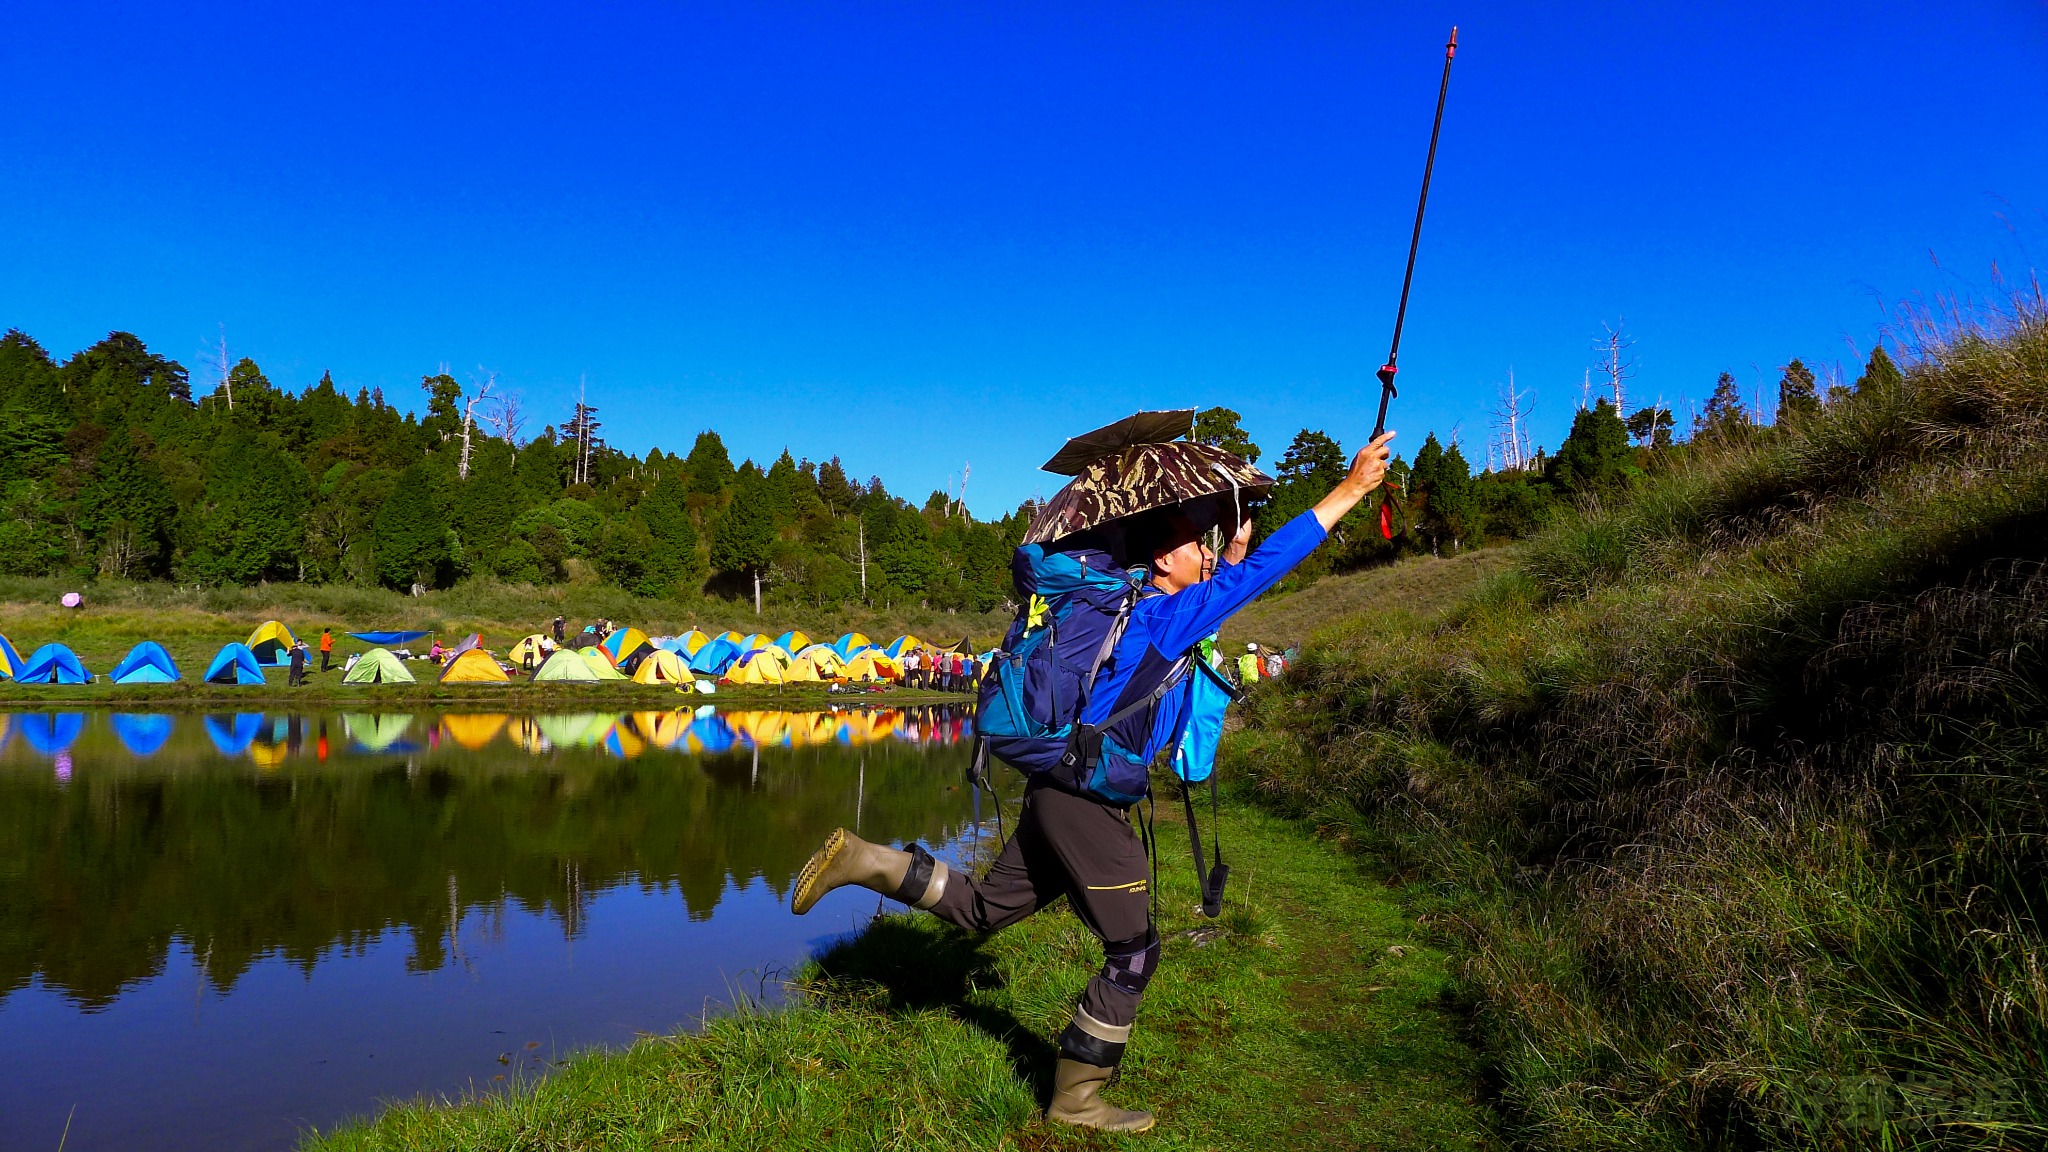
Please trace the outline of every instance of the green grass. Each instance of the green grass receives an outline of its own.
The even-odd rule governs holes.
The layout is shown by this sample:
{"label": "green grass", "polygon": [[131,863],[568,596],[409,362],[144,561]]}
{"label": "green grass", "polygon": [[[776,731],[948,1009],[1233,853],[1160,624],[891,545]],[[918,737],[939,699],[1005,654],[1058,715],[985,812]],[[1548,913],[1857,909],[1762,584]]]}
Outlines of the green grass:
{"label": "green grass", "polygon": [[1813,421],[1705,454],[1623,499],[1581,511],[1535,539],[1445,617],[1364,613],[1322,630],[1288,678],[1253,694],[1247,727],[1226,744],[1226,765],[1276,809],[1314,819],[1394,877],[1428,884],[1433,907],[1467,947],[1462,971],[1499,1078],[1509,1136],[1536,1148],[2038,1148],[2048,1143],[2048,850],[2048,384],[2048,312],[2034,299],[1986,325],[1941,333],[1898,387],[1869,390]]}
{"label": "green grass", "polygon": [[990,937],[974,938],[925,916],[887,915],[805,968],[792,985],[796,1001],[782,1010],[743,1009],[707,1020],[698,1030],[577,1056],[549,1076],[448,1100],[397,1104],[372,1121],[308,1139],[309,1152],[402,1149],[848,1148],[1475,1149],[1494,1147],[1475,1054],[1464,1042],[1449,953],[1405,909],[1402,894],[1362,876],[1353,860],[1289,822],[1238,807],[1225,811],[1225,848],[1234,870],[1225,915],[1215,922],[1198,919],[1189,865],[1170,851],[1178,831],[1162,810],[1161,930],[1166,946],[1112,1099],[1158,1113],[1158,1130],[1132,1138],[1053,1127],[1038,1118],[1056,1055],[1050,1041],[1069,1018],[1082,984],[1101,962],[1098,947],[1064,905]]}

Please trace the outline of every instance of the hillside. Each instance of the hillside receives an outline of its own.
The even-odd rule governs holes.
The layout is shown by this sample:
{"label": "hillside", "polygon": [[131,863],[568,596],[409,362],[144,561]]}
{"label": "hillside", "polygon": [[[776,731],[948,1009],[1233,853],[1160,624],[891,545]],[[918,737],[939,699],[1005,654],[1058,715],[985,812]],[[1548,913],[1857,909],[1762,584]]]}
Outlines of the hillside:
{"label": "hillside", "polygon": [[1928,339],[1901,379],[1873,380],[1805,419],[1768,429],[1731,427],[1673,471],[1552,527],[1445,618],[1429,623],[1391,603],[1321,631],[1291,676],[1254,694],[1249,727],[1227,743],[1228,767],[1269,804],[1313,818],[1379,860],[1467,950],[1466,974],[1515,1138],[1538,1148],[2040,1147],[2048,1137],[2048,848],[2048,321],[2037,299],[1993,322]]}

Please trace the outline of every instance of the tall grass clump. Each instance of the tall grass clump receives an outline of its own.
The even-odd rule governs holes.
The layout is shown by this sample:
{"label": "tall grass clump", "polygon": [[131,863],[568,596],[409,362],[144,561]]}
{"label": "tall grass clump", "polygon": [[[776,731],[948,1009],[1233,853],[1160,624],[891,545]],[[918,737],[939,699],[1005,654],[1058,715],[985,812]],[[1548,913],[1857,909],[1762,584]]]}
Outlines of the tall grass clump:
{"label": "tall grass clump", "polygon": [[1368,616],[1324,634],[1286,681],[1259,694],[1229,753],[1266,801],[1315,817],[1429,887],[1470,948],[1467,975],[1520,1138],[1544,1148],[2012,1148],[2048,1146],[2048,548],[2048,315],[2038,294],[1987,320],[1925,328],[1900,382],[1872,384],[1813,418],[1692,454],[1630,497],[1558,522],[1457,610],[1424,624]]}

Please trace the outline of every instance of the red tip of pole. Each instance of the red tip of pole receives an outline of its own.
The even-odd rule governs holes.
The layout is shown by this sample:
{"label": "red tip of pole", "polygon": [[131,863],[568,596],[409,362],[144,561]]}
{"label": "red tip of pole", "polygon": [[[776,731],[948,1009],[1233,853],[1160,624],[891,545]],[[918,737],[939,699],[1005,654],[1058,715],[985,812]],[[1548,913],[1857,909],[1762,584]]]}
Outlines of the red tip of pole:
{"label": "red tip of pole", "polygon": [[1448,59],[1454,56],[1457,45],[1457,28],[1455,25],[1451,31],[1449,40],[1446,47],[1446,54]]}

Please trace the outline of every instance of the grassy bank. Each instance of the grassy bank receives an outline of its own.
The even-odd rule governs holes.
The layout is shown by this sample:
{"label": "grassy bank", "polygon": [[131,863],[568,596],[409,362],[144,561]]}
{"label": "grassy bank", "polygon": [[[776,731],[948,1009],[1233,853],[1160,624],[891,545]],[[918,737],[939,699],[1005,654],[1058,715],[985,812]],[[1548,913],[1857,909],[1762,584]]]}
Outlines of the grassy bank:
{"label": "grassy bank", "polygon": [[971,695],[880,686],[878,690],[827,692],[822,686],[756,687],[719,685],[715,694],[679,693],[674,687],[641,685],[626,681],[590,683],[531,682],[442,684],[432,680],[432,664],[419,664],[424,682],[408,685],[343,686],[340,670],[311,675],[306,685],[289,688],[285,671],[269,668],[265,685],[229,686],[187,682],[161,685],[22,685],[0,681],[0,711],[42,711],[83,708],[121,708],[160,711],[240,711],[289,708],[376,711],[427,709],[654,711],[710,705],[725,709],[764,709],[802,711],[857,707],[971,706]]}
{"label": "grassy bank", "polygon": [[2038,1148],[2048,1143],[2048,841],[2048,325],[2036,300],[1991,326],[1933,339],[1901,385],[1877,384],[1804,424],[1757,434],[1552,529],[1445,620],[1368,613],[1323,634],[1286,681],[1262,688],[1225,761],[1280,810],[1314,816],[1399,877],[1427,880],[1445,923],[1458,925],[1469,955],[1463,970],[1499,1075],[1512,1137],[1540,1148]]}
{"label": "grassy bank", "polygon": [[[1234,870],[1227,914],[1215,923],[1191,915],[1196,899],[1188,862],[1164,853],[1160,907],[1165,952],[1112,1097],[1157,1111],[1161,1128],[1145,1137],[1107,1137],[1052,1128],[1038,1119],[1056,1054],[1050,1045],[1101,953],[1064,906],[988,938],[971,938],[924,916],[884,916],[801,972],[789,1008],[722,1015],[695,1031],[577,1057],[544,1079],[458,1100],[397,1105],[372,1122],[308,1139],[310,1152],[404,1149],[735,1148],[1052,1148],[1056,1147],[1464,1149],[1490,1147],[1474,1055],[1461,1040],[1446,953],[1408,916],[1397,893],[1360,876],[1351,860],[1291,824],[1250,810],[1227,811],[1224,835]],[[1162,841],[1171,848],[1177,832],[1162,809]],[[844,893],[827,904],[873,899]]]}

